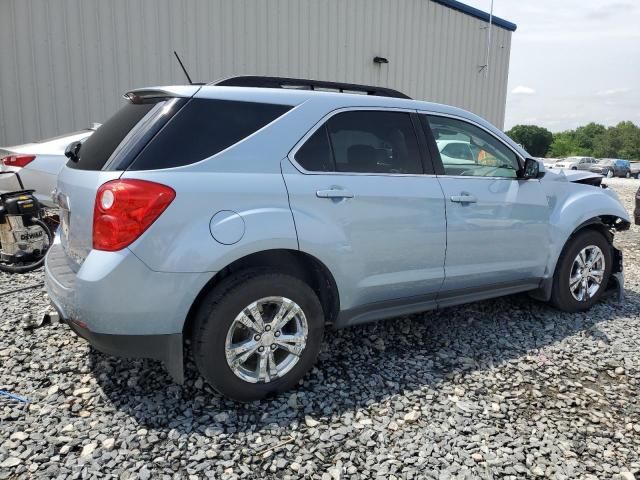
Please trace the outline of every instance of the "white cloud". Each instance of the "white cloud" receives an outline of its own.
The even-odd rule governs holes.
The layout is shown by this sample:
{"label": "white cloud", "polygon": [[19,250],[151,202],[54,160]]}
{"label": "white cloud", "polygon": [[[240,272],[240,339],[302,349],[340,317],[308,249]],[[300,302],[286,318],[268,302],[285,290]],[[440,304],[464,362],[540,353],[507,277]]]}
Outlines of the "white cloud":
{"label": "white cloud", "polygon": [[517,86],[511,90],[511,93],[515,95],[532,95],[536,93],[536,90],[532,88],[525,86],[519,85]]}
{"label": "white cloud", "polygon": [[618,88],[616,89],[610,89],[604,90],[597,92],[598,97],[599,96],[610,96],[627,93],[631,90],[627,88]]}

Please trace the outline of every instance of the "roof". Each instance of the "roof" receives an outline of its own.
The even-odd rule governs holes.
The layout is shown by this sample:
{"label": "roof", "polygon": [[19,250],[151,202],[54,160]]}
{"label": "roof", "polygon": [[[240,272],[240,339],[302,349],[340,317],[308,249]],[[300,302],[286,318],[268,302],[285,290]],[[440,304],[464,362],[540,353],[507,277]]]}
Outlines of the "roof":
{"label": "roof", "polygon": [[496,16],[491,17],[489,13],[475,8],[455,0],[432,0],[435,2],[442,5],[469,15],[471,16],[487,22],[491,19],[492,24],[503,28],[510,31],[515,31],[518,25]]}

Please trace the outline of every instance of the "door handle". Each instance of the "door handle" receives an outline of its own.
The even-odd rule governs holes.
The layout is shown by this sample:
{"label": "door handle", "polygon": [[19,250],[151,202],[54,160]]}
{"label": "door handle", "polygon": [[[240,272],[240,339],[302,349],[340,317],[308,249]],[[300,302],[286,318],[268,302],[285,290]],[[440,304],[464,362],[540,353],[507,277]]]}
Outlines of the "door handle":
{"label": "door handle", "polygon": [[315,195],[319,198],[341,199],[344,198],[352,198],[355,196],[350,192],[345,190],[337,189],[330,189],[326,190],[318,190]]}
{"label": "door handle", "polygon": [[464,193],[460,195],[455,195],[450,197],[450,201],[452,202],[465,204],[472,203],[476,203],[478,199],[474,196],[467,194]]}

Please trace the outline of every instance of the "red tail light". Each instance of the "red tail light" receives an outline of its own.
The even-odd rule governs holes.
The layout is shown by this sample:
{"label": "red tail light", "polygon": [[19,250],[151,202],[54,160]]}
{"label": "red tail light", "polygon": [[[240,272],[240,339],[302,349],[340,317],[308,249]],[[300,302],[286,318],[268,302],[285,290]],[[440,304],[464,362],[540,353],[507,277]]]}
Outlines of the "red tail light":
{"label": "red tail light", "polygon": [[98,190],[94,207],[93,230],[93,248],[98,250],[115,251],[122,249],[129,245],[139,237],[161,214],[175,198],[175,191],[168,186],[148,181],[129,179],[111,181],[104,184]]}
{"label": "red tail light", "polygon": [[24,167],[36,158],[36,155],[15,154],[13,155],[9,155],[2,158],[1,160],[4,165],[10,167]]}

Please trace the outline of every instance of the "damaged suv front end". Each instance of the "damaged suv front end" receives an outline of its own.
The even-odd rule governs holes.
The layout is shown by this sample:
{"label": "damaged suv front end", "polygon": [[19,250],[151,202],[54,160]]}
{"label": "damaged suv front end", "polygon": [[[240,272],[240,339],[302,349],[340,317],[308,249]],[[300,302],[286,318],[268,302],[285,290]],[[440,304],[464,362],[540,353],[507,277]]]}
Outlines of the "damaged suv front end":
{"label": "damaged suv front end", "polygon": [[[631,224],[630,216],[623,206],[616,192],[602,183],[604,176],[588,171],[546,171],[540,181],[546,193],[552,211],[550,224],[549,251],[550,258],[558,258],[563,248],[570,238],[589,228],[598,230],[609,240],[613,254],[613,260],[611,280],[607,286],[608,290],[615,292],[619,299],[624,297],[623,254],[614,244],[614,237],[617,232],[628,230]],[[550,298],[553,281],[552,273],[543,283],[540,289],[535,291],[532,296],[546,301]],[[551,261],[548,265],[549,272],[554,272],[556,263]]]}

